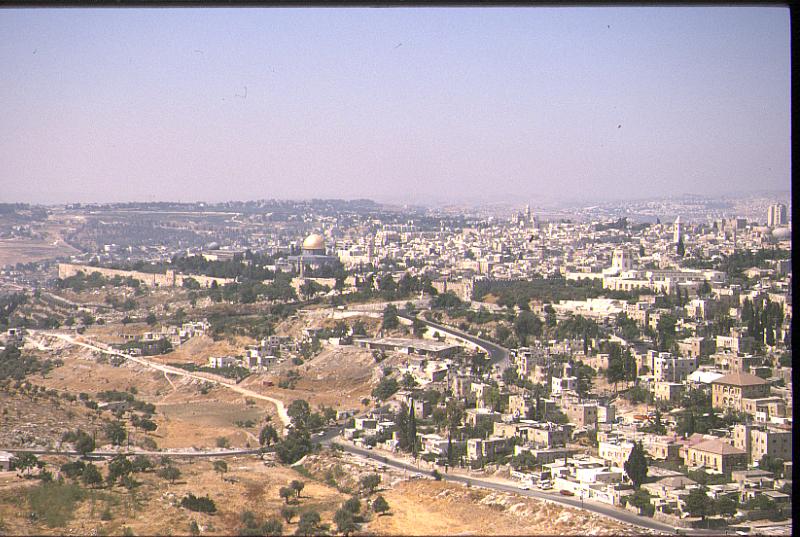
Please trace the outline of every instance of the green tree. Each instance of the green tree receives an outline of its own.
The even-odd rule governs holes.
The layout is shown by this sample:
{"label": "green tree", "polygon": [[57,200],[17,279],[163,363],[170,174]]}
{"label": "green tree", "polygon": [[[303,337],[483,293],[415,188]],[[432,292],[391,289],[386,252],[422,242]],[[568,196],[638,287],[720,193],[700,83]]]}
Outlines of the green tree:
{"label": "green tree", "polygon": [[265,521],[261,529],[263,535],[283,535],[283,526],[280,520],[274,517],[272,517]]}
{"label": "green tree", "polygon": [[384,309],[383,316],[383,320],[382,325],[384,329],[396,329],[399,325],[399,321],[398,312],[396,306],[390,304]]}
{"label": "green tree", "polygon": [[375,498],[372,505],[373,511],[380,516],[388,512],[390,508],[388,503],[381,494]]}
{"label": "green tree", "polygon": [[173,484],[182,475],[179,469],[171,465],[168,465],[161,468],[156,474],[163,479],[168,480]]}
{"label": "green tree", "polygon": [[400,383],[404,389],[410,390],[416,387],[418,384],[414,377],[410,372],[406,372],[403,376]]}
{"label": "green tree", "polygon": [[33,453],[27,452],[23,452],[13,457],[10,462],[14,469],[21,470],[25,475],[29,474],[32,469],[37,467],[41,464],[38,458]]}
{"label": "green tree", "polygon": [[228,467],[227,463],[223,460],[217,460],[213,462],[213,468],[215,472],[219,473],[221,477],[228,471]]}
{"label": "green tree", "polygon": [[290,487],[281,487],[279,490],[279,494],[281,498],[283,498],[286,504],[288,504],[290,498],[294,497],[295,495],[295,491]]}
{"label": "green tree", "polygon": [[415,408],[412,400],[409,406],[409,416],[408,420],[407,441],[408,444],[415,459],[417,456],[417,428],[415,414]]}
{"label": "green tree", "polygon": [[624,464],[624,471],[633,484],[634,488],[638,489],[645,480],[648,472],[648,464],[641,441],[635,443],[631,452],[627,460]]}
{"label": "green tree", "polygon": [[287,524],[291,523],[292,519],[297,516],[297,510],[295,507],[287,505],[283,505],[280,511],[281,516]]}
{"label": "green tree", "polygon": [[113,485],[118,479],[121,479],[129,475],[133,470],[133,466],[132,464],[125,455],[118,455],[112,459],[108,466],[108,474],[106,479],[109,485]]}
{"label": "green tree", "polygon": [[289,434],[275,445],[276,454],[281,462],[285,464],[292,464],[300,459],[311,451],[312,446],[309,432],[305,429],[296,427],[289,430]]}
{"label": "green tree", "polygon": [[70,462],[63,464],[60,469],[60,473],[70,479],[76,479],[82,475],[85,469],[85,465],[83,461],[77,460],[79,461]]}
{"label": "green tree", "polygon": [[356,515],[360,513],[361,507],[361,502],[357,497],[353,496],[345,501],[342,508]]}
{"label": "green tree", "polygon": [[728,496],[720,496],[714,501],[713,510],[719,514],[729,518],[734,516],[736,514],[738,507],[738,502],[734,499]]}
{"label": "green tree", "polygon": [[377,386],[372,390],[372,396],[377,399],[386,400],[399,390],[399,385],[397,380],[391,377],[383,377]]}
{"label": "green tree", "polygon": [[300,517],[295,535],[317,535],[320,531],[320,526],[321,518],[318,512],[314,510],[310,510],[303,513]]}
{"label": "green tree", "polygon": [[413,321],[412,329],[415,337],[422,338],[428,329],[427,325],[421,320],[415,317]]}
{"label": "green tree", "polygon": [[74,443],[75,450],[79,452],[83,456],[95,450],[95,442],[92,436],[83,431],[78,429]]}
{"label": "green tree", "polygon": [[137,455],[132,462],[132,470],[135,472],[144,472],[152,468],[153,464],[151,460],[145,455]]}
{"label": "green tree", "polygon": [[784,463],[783,459],[764,454],[759,461],[758,466],[759,468],[773,473],[777,477],[779,478],[783,476],[784,467]]}
{"label": "green tree", "polygon": [[643,489],[639,489],[628,497],[628,503],[640,509],[639,510],[640,514],[652,515],[654,508],[651,502],[651,496],[647,490]]}
{"label": "green tree", "polygon": [[354,513],[343,507],[336,511],[333,519],[338,531],[342,534],[346,536],[350,534],[358,529],[358,525],[355,520]]}
{"label": "green tree", "polygon": [[300,399],[295,399],[287,408],[287,413],[295,427],[306,428],[311,411],[310,406],[307,401]]}
{"label": "green tree", "polygon": [[519,340],[522,344],[526,344],[528,336],[540,336],[542,333],[542,323],[541,319],[530,311],[521,311],[514,321],[514,330]]}
{"label": "green tree", "polygon": [[614,385],[614,391],[617,392],[617,383],[625,378],[624,366],[622,356],[621,348],[617,344],[612,344],[609,349],[608,367],[606,370],[606,377],[608,382]]}
{"label": "green tree", "polygon": [[360,483],[362,489],[368,494],[372,494],[381,482],[381,476],[378,474],[369,474],[361,478]]}
{"label": "green tree", "polygon": [[145,321],[148,325],[153,326],[157,323],[157,319],[154,313],[150,312],[147,316],[145,320]]}
{"label": "green tree", "polygon": [[127,432],[124,423],[118,420],[107,424],[105,428],[105,433],[106,435],[113,445],[120,446],[124,443],[127,438]]}
{"label": "green tree", "polygon": [[656,408],[655,412],[653,424],[648,427],[648,431],[658,435],[662,435],[666,434],[666,427],[663,422],[661,413],[660,409]]}
{"label": "green tree", "polygon": [[102,482],[102,476],[99,470],[94,464],[90,462],[85,466],[82,476],[82,480],[85,485],[94,488],[98,484]]}
{"label": "green tree", "polygon": [[687,512],[694,517],[701,517],[702,520],[705,520],[706,516],[713,514],[713,505],[704,487],[699,487],[692,490],[684,499],[684,504]]}
{"label": "green tree", "polygon": [[279,440],[278,434],[276,430],[271,424],[263,426],[259,434],[259,442],[262,447],[270,446],[271,445]]}
{"label": "green tree", "polygon": [[304,487],[304,482],[297,480],[292,480],[289,485],[291,489],[295,492],[296,497],[299,499],[302,491]]}

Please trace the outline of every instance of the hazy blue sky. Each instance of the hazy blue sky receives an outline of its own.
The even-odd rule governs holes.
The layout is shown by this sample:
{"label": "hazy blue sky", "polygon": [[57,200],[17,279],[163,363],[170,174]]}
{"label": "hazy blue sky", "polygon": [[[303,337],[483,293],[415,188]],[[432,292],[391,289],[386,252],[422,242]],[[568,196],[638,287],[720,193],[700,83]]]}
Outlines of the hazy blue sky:
{"label": "hazy blue sky", "polygon": [[599,8],[255,9],[0,9],[0,201],[37,202],[155,200],[211,200],[330,197],[368,197],[381,201],[539,201],[622,198],[685,193],[707,194],[790,187],[790,43],[788,9],[776,7],[603,7]]}

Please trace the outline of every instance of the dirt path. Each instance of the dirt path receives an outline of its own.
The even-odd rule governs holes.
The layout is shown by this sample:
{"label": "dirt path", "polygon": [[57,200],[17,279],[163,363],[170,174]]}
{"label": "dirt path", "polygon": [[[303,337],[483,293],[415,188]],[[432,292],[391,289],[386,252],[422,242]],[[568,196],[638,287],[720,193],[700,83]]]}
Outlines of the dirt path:
{"label": "dirt path", "polygon": [[163,372],[165,378],[170,385],[173,389],[175,391],[177,391],[177,388],[171,380],[167,372]]}
{"label": "dirt path", "polygon": [[[115,356],[121,357],[162,372],[195,379],[218,384],[243,395],[251,398],[263,400],[270,402],[276,406],[278,415],[285,427],[290,423],[290,419],[286,411],[285,405],[278,399],[257,393],[237,385],[218,380],[213,379],[176,368],[152,362],[143,358],[129,356],[94,344],[81,341],[70,335],[55,333],[44,333],[43,335],[57,338],[71,344],[81,346],[96,351]],[[37,332],[30,331],[32,335]]]}

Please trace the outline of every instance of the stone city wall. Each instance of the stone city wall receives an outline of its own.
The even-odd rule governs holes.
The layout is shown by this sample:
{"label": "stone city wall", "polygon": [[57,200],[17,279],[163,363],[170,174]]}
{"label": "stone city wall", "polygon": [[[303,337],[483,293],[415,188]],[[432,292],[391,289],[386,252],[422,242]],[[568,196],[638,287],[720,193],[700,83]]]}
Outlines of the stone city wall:
{"label": "stone city wall", "polygon": [[219,278],[201,275],[177,274],[173,270],[168,270],[164,273],[150,273],[90,266],[77,264],[59,263],[58,268],[58,277],[62,279],[70,277],[80,273],[87,275],[97,272],[108,279],[117,276],[124,278],[133,278],[148,286],[155,287],[167,287],[182,286],[185,278],[193,278],[203,287],[210,287],[215,280],[219,286],[235,281],[229,278]]}

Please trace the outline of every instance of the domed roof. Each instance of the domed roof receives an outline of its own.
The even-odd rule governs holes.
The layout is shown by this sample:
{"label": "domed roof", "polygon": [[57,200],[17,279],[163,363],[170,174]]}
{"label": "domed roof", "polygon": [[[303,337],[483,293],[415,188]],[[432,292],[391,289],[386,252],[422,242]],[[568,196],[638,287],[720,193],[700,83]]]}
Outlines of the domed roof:
{"label": "domed roof", "polygon": [[304,241],[302,247],[303,250],[324,250],[325,248],[324,238],[320,235],[315,233],[311,233]]}

